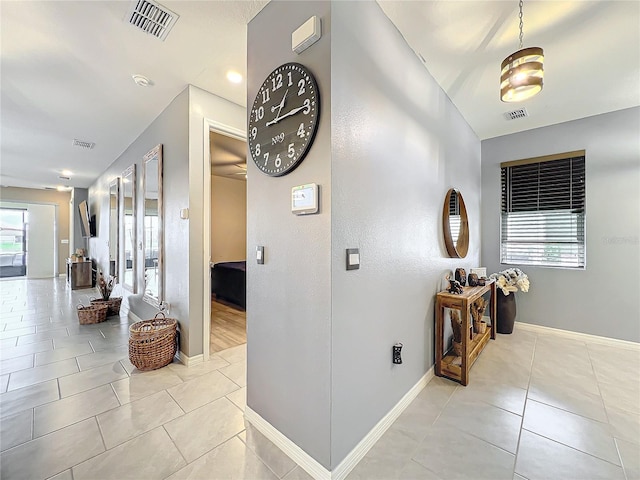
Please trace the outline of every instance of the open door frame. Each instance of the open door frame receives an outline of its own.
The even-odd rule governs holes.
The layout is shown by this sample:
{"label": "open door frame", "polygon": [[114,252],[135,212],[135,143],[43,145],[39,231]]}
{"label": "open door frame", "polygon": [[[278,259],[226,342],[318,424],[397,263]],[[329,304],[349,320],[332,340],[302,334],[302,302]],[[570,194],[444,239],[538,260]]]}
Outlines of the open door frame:
{"label": "open door frame", "polygon": [[209,260],[203,264],[203,317],[203,360],[206,362],[210,357],[210,334],[211,312],[211,287],[210,272],[211,250],[211,166],[210,133],[213,132],[241,140],[247,142],[246,131],[235,128],[204,117],[203,136],[204,147],[203,170],[204,174],[203,183],[203,194],[204,198],[209,200],[204,202],[203,209],[203,236],[204,258]]}

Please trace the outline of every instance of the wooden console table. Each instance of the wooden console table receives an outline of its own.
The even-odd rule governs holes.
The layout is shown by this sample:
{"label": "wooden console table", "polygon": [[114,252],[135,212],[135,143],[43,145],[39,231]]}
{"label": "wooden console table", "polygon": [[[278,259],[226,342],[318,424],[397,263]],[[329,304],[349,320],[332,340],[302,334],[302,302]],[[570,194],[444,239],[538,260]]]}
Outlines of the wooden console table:
{"label": "wooden console table", "polygon": [[[464,287],[463,294],[454,294],[444,291],[437,294],[436,303],[436,316],[435,375],[444,376],[457,381],[466,386],[469,381],[469,370],[490,339],[496,339],[496,285],[493,281],[484,286],[472,287]],[[452,350],[444,352],[444,308],[460,310],[462,325],[462,349],[461,364],[457,357]],[[470,339],[470,304],[488,292],[491,292],[490,309],[491,326],[483,333],[474,334]]]}
{"label": "wooden console table", "polygon": [[83,288],[92,288],[92,263],[90,260],[73,262],[69,257],[66,264],[67,270],[67,281],[70,285],[72,290]]}

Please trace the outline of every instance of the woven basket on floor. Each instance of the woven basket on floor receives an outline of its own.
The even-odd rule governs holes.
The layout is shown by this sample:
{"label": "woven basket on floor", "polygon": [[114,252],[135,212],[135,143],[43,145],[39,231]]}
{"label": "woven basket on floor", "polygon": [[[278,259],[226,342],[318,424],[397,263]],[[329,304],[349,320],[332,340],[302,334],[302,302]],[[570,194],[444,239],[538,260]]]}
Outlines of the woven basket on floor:
{"label": "woven basket on floor", "polygon": [[177,320],[172,318],[166,318],[163,313],[159,313],[153,319],[140,321],[131,325],[129,329],[130,333],[129,342],[129,358],[132,364],[140,370],[146,371],[161,368],[171,363],[176,352],[177,348]]}
{"label": "woven basket on floor", "polygon": [[121,301],[122,303],[122,297],[116,297],[106,300],[95,298],[90,299],[92,305],[96,304],[100,304],[107,305],[108,309],[107,316],[118,316],[120,311]]}
{"label": "woven basket on floor", "polygon": [[81,304],[77,306],[78,317],[80,325],[94,324],[99,323],[105,321],[107,316],[108,307],[107,305],[93,304],[89,306],[85,306]]}

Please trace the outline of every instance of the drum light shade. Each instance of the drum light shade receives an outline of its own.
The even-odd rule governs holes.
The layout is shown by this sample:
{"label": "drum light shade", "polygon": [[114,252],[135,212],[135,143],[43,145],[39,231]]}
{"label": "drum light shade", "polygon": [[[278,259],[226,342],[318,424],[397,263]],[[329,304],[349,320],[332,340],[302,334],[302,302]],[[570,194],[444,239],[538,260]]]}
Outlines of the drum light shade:
{"label": "drum light shade", "polygon": [[502,102],[517,102],[525,100],[532,97],[541,91],[543,87],[543,79],[544,71],[543,67],[544,57],[543,49],[538,47],[531,47],[522,49],[508,56],[501,64],[501,73],[500,94]]}

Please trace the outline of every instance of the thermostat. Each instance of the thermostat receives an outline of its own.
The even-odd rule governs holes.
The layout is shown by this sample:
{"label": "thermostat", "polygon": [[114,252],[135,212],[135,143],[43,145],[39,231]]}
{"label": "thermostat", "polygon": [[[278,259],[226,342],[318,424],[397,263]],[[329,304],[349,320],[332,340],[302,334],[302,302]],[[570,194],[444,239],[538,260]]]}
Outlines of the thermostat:
{"label": "thermostat", "polygon": [[293,187],[291,194],[291,204],[292,214],[300,215],[314,214],[318,212],[318,193],[319,189],[317,184],[313,183]]}

